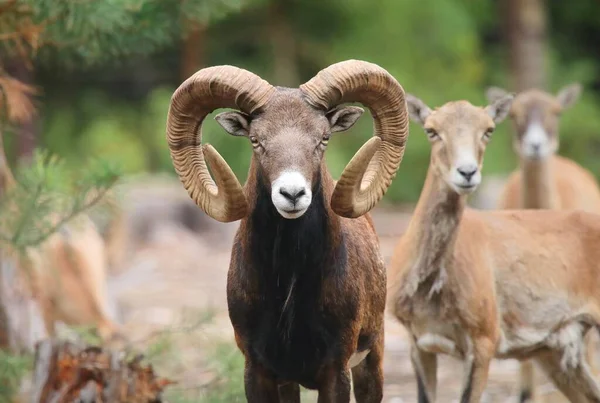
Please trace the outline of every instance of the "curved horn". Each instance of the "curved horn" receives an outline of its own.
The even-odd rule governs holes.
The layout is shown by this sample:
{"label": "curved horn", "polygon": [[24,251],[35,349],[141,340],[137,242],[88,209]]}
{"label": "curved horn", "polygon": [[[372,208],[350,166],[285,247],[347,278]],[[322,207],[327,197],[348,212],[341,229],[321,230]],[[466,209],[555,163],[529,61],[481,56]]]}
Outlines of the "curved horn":
{"label": "curved horn", "polygon": [[314,106],[328,110],[341,103],[358,101],[369,108],[374,120],[374,136],[360,148],[345,168],[332,194],[331,207],[338,215],[350,218],[356,218],[370,211],[386,192],[400,165],[408,135],[408,121],[404,90],[398,82],[384,69],[374,64],[362,61],[350,60],[334,64],[322,70],[314,77],[300,87],[307,97],[307,101]]}
{"label": "curved horn", "polygon": [[[202,145],[202,122],[209,113],[219,108],[236,108],[249,114],[264,106],[275,89],[268,83],[253,73],[231,66],[216,66],[200,70],[182,83],[172,96],[168,114],[166,131],[171,157],[176,171],[183,185],[196,204],[208,215],[221,222],[231,222],[245,217],[248,212],[248,204],[242,187],[231,169],[218,152],[210,145]],[[210,167],[215,179],[211,178],[206,161]]]}

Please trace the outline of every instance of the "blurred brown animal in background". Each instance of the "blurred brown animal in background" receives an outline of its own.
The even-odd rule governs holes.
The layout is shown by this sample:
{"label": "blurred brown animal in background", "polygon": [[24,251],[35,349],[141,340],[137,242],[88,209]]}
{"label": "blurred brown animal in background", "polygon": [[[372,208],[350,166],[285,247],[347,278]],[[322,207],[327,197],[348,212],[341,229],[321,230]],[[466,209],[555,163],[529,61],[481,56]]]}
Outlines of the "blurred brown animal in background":
{"label": "blurred brown animal in background", "polygon": [[[18,274],[37,301],[48,336],[55,336],[55,324],[59,321],[72,326],[95,326],[102,340],[107,341],[117,336],[122,337],[117,326],[110,318],[107,311],[108,305],[106,289],[107,263],[107,254],[105,244],[95,225],[86,214],[80,214],[53,234],[39,246],[27,248],[23,255],[15,254],[18,265]],[[17,185],[8,164],[2,147],[0,146],[0,185],[2,195]],[[89,197],[93,199],[97,195],[90,193]],[[11,251],[7,250],[7,256],[12,255]]]}
{"label": "blurred brown animal in background", "polygon": [[464,361],[464,384],[461,399],[463,403],[479,403],[486,385],[492,358],[535,359],[558,387],[572,402],[600,402],[600,386],[592,376],[584,356],[584,335],[600,324],[600,215],[579,211],[535,210],[505,211],[501,210],[481,211],[466,208],[466,198],[480,183],[484,152],[496,124],[507,116],[513,96],[506,95],[485,108],[476,107],[465,101],[450,102],[433,111],[417,98],[406,95],[410,117],[423,126],[431,143],[431,159],[426,181],[409,227],[395,249],[388,272],[388,308],[409,331],[412,341],[411,356],[418,383],[419,402],[434,402],[436,397],[437,371],[437,354],[448,354]]}
{"label": "blurred brown animal in background", "polygon": [[108,191],[98,204],[107,210],[106,213],[107,217],[105,226],[100,233],[104,241],[105,259],[108,272],[114,274],[120,272],[123,268],[127,252],[128,238],[128,232],[126,219],[126,215],[123,208],[120,203],[115,191]]}
{"label": "blurred brown animal in background", "polygon": [[[562,112],[572,106],[579,97],[582,89],[580,84],[572,84],[563,88],[555,95],[536,89],[531,89],[517,94],[511,108],[510,114],[514,127],[513,146],[519,158],[520,168],[511,174],[500,197],[498,208],[505,209],[579,209],[600,214],[600,189],[593,174],[572,160],[556,155],[559,148],[559,118]],[[520,369],[520,401],[525,402],[534,399],[535,392],[533,363],[523,362]],[[587,361],[595,372],[596,333],[590,332],[586,340]],[[492,102],[506,95],[507,91],[494,87],[487,89],[486,97]]]}
{"label": "blurred brown animal in background", "polygon": [[119,335],[118,327],[109,317],[106,287],[106,266],[105,245],[93,222],[85,215],[80,215],[67,225],[62,227],[37,248],[28,249],[26,255],[19,260],[30,281],[31,289],[40,307],[48,336],[55,336],[55,325],[59,320],[70,326],[95,326],[102,340],[107,341]]}

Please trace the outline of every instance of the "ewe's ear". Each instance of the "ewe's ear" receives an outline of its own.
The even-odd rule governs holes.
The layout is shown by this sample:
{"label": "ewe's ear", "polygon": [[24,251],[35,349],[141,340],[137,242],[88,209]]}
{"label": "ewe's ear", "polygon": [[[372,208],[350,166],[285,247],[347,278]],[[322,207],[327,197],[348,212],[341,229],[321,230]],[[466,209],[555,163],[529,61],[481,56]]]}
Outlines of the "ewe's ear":
{"label": "ewe's ear", "polygon": [[485,109],[486,111],[495,123],[499,123],[503,121],[507,116],[510,110],[514,98],[514,94],[506,94],[504,97],[500,98],[489,105]]}
{"label": "ewe's ear", "polygon": [[491,86],[486,91],[485,96],[489,103],[492,103],[504,97],[509,94],[509,92],[499,87]]}
{"label": "ewe's ear", "polygon": [[344,107],[338,107],[334,108],[326,113],[326,117],[329,121],[332,133],[335,132],[339,132],[347,130],[353,126],[363,113],[364,109],[354,106],[348,106]]}
{"label": "ewe's ear", "polygon": [[557,98],[563,109],[569,108],[577,101],[581,94],[583,88],[581,84],[577,83],[574,83],[569,85],[562,88],[557,94]]}
{"label": "ewe's ear", "polygon": [[423,126],[427,117],[431,114],[431,110],[423,101],[416,97],[411,94],[406,93],[405,97],[410,118],[417,123]]}
{"label": "ewe's ear", "polygon": [[221,113],[215,116],[215,120],[230,134],[236,136],[248,136],[248,132],[250,121],[250,116],[242,112],[236,111],[230,111]]}

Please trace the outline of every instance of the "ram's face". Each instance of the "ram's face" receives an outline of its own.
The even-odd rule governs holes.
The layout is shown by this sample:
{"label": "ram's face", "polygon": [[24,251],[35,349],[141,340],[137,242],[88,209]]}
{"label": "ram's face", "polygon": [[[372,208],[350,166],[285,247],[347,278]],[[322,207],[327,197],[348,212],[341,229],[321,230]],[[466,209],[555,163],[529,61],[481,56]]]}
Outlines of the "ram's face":
{"label": "ram's face", "polygon": [[351,127],[361,115],[363,110],[357,107],[338,107],[326,112],[314,108],[305,101],[297,90],[280,90],[270,101],[268,107],[252,116],[239,112],[226,112],[215,117],[221,126],[230,134],[247,137],[252,145],[254,154],[262,174],[271,190],[272,203],[284,218],[293,219],[302,216],[311,204],[313,189],[331,133],[342,131]]}

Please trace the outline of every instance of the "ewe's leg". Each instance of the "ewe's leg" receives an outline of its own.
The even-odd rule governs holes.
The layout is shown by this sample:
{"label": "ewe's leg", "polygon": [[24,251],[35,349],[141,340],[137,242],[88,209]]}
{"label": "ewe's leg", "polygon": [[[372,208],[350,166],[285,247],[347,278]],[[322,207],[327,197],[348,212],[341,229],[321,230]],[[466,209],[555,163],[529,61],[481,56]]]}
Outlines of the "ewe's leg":
{"label": "ewe's leg", "polygon": [[244,377],[246,398],[248,403],[278,403],[280,402],[279,398],[278,385],[272,376],[261,366],[246,358],[245,371]]}
{"label": "ewe's leg", "polygon": [[582,356],[582,360],[579,366],[576,368],[574,376],[580,384],[579,390],[588,398],[590,402],[596,403],[600,403],[600,385],[592,373],[589,366]]}
{"label": "ewe's leg", "polygon": [[383,370],[382,365],[384,344],[383,331],[382,334],[372,348],[370,352],[361,363],[352,369],[352,378],[354,382],[354,394],[357,403],[380,403],[383,398]]}
{"label": "ewe's leg", "polygon": [[597,374],[596,356],[596,352],[598,333],[592,331],[588,331],[584,338],[586,353],[586,361],[588,365],[590,370],[593,374]]}
{"label": "ewe's leg", "polygon": [[473,350],[470,356],[465,359],[465,371],[466,379],[461,398],[461,403],[479,403],[486,387],[489,371],[490,363],[494,355],[494,344],[488,339],[483,338],[473,341]]}
{"label": "ewe's leg", "polygon": [[350,370],[345,369],[343,370],[338,370],[330,369],[327,375],[324,379],[318,390],[318,403],[349,403],[351,394],[351,383]]}
{"label": "ewe's leg", "polygon": [[520,389],[520,393],[519,402],[524,403],[531,402],[535,400],[534,394],[535,392],[534,369],[534,365],[532,361],[528,360],[520,363],[519,373]]}
{"label": "ewe's leg", "polygon": [[432,353],[426,352],[421,350],[413,343],[411,347],[411,360],[417,381],[418,391],[418,403],[434,403],[436,399],[437,377],[437,355]]}
{"label": "ewe's leg", "polygon": [[45,329],[49,338],[54,338],[56,335],[55,317],[52,309],[50,306],[50,301],[43,301],[46,302],[39,305],[42,305],[42,316],[44,324]]}
{"label": "ewe's leg", "polygon": [[542,353],[536,357],[536,361],[550,378],[558,389],[573,403],[586,403],[590,401],[580,391],[577,381],[574,378],[574,373],[573,369],[569,368],[570,373],[566,372],[561,365],[562,354],[560,352],[552,351]]}
{"label": "ewe's leg", "polygon": [[585,359],[583,326],[575,322],[564,327],[549,337],[549,343],[552,348],[539,354],[536,359],[560,390],[568,397],[571,402],[589,402],[600,403],[600,386],[593,377]]}
{"label": "ewe's leg", "polygon": [[290,382],[290,383],[283,384],[279,386],[279,399],[280,403],[300,403],[300,389],[298,384]]}

